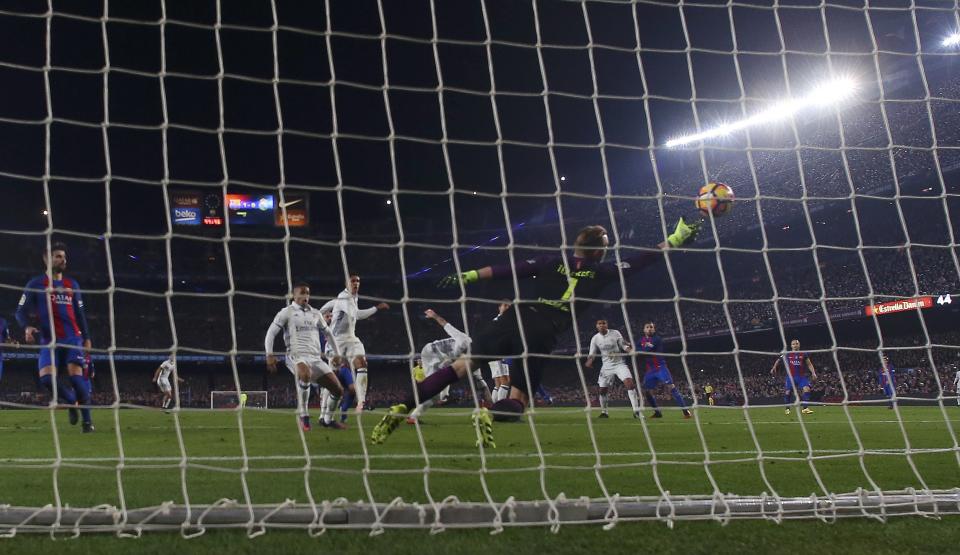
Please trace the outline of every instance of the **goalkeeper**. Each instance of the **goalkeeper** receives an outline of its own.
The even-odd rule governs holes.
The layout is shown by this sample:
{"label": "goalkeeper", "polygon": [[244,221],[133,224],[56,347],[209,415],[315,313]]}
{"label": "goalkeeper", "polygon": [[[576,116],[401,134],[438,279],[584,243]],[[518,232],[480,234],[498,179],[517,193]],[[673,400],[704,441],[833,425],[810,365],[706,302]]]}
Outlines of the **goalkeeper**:
{"label": "goalkeeper", "polygon": [[[664,249],[680,247],[693,242],[702,222],[688,224],[681,218],[670,236],[658,246],[658,251],[646,251],[623,260],[619,263],[603,260],[609,245],[607,230],[601,225],[588,226],[579,232],[574,243],[574,252],[567,262],[559,255],[547,256],[518,262],[515,271],[518,279],[539,277],[534,281],[536,302],[515,304],[475,336],[469,353],[434,373],[416,386],[416,397],[410,395],[403,403],[392,406],[371,434],[371,442],[382,444],[419,400],[431,399],[447,386],[456,382],[487,361],[510,357],[523,362],[511,366],[511,388],[509,397],[493,405],[496,412],[521,414],[540,383],[544,363],[554,347],[558,336],[572,325],[571,300],[575,296],[585,298],[598,298],[602,289],[619,278],[619,270],[630,275],[660,260]],[[449,287],[490,279],[512,279],[515,270],[508,265],[489,266],[444,278],[438,286]],[[492,427],[489,413],[483,408],[475,416],[484,446],[493,446]],[[577,315],[585,308],[577,304]],[[524,357],[524,338],[528,355]]]}

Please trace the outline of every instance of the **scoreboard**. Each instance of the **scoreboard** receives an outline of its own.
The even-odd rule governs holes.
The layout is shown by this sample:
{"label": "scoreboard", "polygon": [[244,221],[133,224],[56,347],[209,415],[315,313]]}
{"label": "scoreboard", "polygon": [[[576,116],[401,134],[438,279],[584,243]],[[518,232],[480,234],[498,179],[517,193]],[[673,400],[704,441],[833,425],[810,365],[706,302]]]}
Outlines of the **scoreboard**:
{"label": "scoreboard", "polygon": [[176,226],[223,227],[227,221],[231,225],[258,227],[284,227],[285,222],[288,227],[307,227],[309,223],[309,198],[306,194],[296,193],[285,194],[281,203],[278,195],[257,193],[229,193],[224,196],[219,192],[207,192],[196,190],[175,190],[170,193],[171,222]]}

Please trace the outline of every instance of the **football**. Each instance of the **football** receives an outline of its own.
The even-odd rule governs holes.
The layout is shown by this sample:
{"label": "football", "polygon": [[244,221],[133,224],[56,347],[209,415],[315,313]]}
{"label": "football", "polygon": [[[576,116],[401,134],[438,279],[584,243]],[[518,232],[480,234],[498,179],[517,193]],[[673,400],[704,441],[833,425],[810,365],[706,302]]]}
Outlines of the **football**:
{"label": "football", "polygon": [[711,182],[700,188],[698,196],[695,202],[697,207],[703,216],[708,218],[711,213],[715,217],[719,217],[729,213],[732,208],[734,199],[734,194],[732,188],[726,184],[717,182]]}

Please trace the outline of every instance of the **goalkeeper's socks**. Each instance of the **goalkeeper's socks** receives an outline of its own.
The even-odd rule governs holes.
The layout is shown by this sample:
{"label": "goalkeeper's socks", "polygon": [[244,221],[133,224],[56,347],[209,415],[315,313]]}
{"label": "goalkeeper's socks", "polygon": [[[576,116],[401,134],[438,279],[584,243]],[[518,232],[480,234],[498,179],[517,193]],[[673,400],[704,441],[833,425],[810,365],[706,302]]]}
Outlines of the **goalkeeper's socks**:
{"label": "goalkeeper's socks", "polygon": [[70,380],[77,398],[84,407],[80,409],[82,422],[86,424],[91,423],[91,410],[89,407],[90,401],[90,397],[85,378],[81,375],[71,375]]}
{"label": "goalkeeper's socks", "polygon": [[678,389],[675,387],[671,389],[671,393],[675,401],[679,407],[686,407],[685,402],[683,398]]}
{"label": "goalkeeper's socks", "polygon": [[[57,387],[57,396],[59,401],[64,404],[72,405],[76,403],[76,398],[74,392],[63,387]],[[40,376],[39,380],[42,386],[49,392],[52,397],[53,393],[53,382],[52,375],[48,375]]]}
{"label": "goalkeeper's socks", "polygon": [[[451,365],[437,371],[430,376],[426,378],[416,386],[418,396],[420,400],[424,400],[431,399],[436,396],[444,389],[448,386],[459,381],[459,377]],[[415,407],[418,401],[411,395],[403,403],[408,407]]]}

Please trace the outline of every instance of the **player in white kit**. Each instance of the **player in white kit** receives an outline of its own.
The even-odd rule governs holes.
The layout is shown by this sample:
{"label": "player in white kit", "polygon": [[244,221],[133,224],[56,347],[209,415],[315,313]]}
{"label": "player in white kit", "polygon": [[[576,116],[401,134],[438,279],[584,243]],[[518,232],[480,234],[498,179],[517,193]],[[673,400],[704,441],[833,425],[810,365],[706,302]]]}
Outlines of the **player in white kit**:
{"label": "player in white kit", "polygon": [[183,383],[185,381],[176,375],[176,365],[175,356],[171,355],[169,359],[163,362],[155,371],[152,381],[157,384],[163,396],[161,408],[166,409],[170,408],[173,398],[173,389],[171,385],[170,377],[172,374],[179,383]]}
{"label": "player in white kit", "polygon": [[[421,350],[421,363],[423,367],[425,378],[430,376],[442,368],[450,365],[461,356],[468,352],[471,341],[469,336],[455,327],[431,309],[427,309],[424,316],[433,320],[442,327],[449,337],[430,342]],[[490,390],[478,368],[472,372],[476,387],[490,403],[491,400]],[[408,423],[412,424],[434,403],[433,399],[421,400],[421,404],[412,411],[407,419]],[[449,387],[441,392],[436,398],[445,399],[449,391]]]}
{"label": "player in white kit", "polygon": [[960,406],[960,367],[955,371],[954,384],[954,389],[957,396],[957,405]]}
{"label": "player in white kit", "polygon": [[615,377],[619,379],[627,390],[633,412],[635,418],[639,418],[640,412],[637,389],[630,368],[626,363],[624,355],[633,352],[633,347],[626,342],[619,331],[609,329],[607,321],[600,318],[596,324],[597,333],[591,338],[589,356],[585,363],[586,368],[592,368],[594,359],[598,354],[602,356],[602,364],[598,380],[600,408],[601,408],[600,418],[608,418],[608,389],[614,382]]}
{"label": "player in white kit", "polygon": [[359,309],[358,302],[358,295],[360,283],[359,274],[351,273],[348,280],[348,286],[334,299],[329,301],[319,310],[323,313],[332,312],[332,331],[336,339],[340,355],[345,358],[355,374],[355,382],[357,398],[357,412],[362,412],[365,402],[368,382],[366,353],[364,346],[355,333],[356,322],[370,317],[380,310],[389,310],[390,306],[386,303],[380,303],[375,306],[364,309]]}
{"label": "player in white kit", "polygon": [[[333,398],[338,401],[343,392],[343,388],[332,369],[323,358],[323,349],[320,338],[320,331],[325,334],[332,347],[333,353],[338,353],[338,345],[335,338],[320,312],[310,305],[310,286],[304,283],[298,283],[293,290],[293,302],[278,312],[270,326],[265,337],[264,348],[268,370],[272,373],[277,370],[277,361],[273,351],[275,339],[278,333],[282,330],[286,349],[286,365],[296,379],[297,395],[297,414],[304,432],[310,430],[308,407],[311,383],[315,382],[330,391]],[[325,422],[327,427],[342,428],[338,423]]]}

